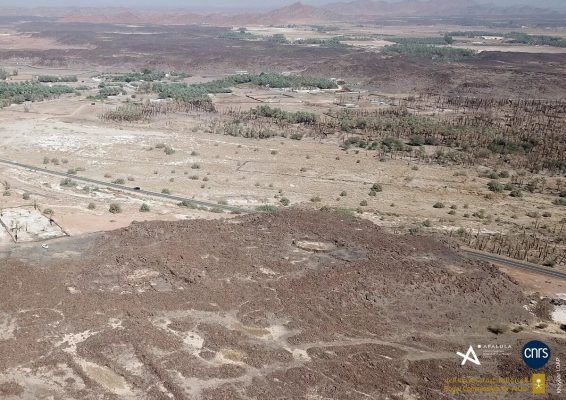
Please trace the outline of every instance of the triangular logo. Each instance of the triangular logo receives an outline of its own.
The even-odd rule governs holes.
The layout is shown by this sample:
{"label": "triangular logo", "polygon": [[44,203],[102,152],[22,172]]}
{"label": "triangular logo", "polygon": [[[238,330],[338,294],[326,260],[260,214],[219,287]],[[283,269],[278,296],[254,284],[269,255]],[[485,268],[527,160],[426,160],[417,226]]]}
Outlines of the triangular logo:
{"label": "triangular logo", "polygon": [[473,348],[474,347],[470,345],[470,346],[466,354],[459,352],[455,353],[459,356],[463,358],[461,365],[465,365],[467,361],[469,361],[477,365],[481,365],[477,356]]}

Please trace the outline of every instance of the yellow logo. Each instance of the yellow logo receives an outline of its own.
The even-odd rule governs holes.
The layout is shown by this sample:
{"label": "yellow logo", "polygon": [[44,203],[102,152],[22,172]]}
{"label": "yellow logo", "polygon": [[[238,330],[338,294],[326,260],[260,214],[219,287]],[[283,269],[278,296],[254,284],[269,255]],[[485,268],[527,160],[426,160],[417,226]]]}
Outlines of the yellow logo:
{"label": "yellow logo", "polygon": [[532,377],[531,381],[532,391],[533,394],[545,394],[545,374],[533,374]]}

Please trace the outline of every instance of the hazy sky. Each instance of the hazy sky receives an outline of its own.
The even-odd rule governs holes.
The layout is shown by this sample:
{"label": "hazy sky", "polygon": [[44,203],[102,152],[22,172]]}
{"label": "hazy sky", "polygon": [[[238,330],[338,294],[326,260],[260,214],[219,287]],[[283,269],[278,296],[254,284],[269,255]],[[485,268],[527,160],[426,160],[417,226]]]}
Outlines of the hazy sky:
{"label": "hazy sky", "polygon": [[[218,8],[274,8],[293,3],[297,0],[211,0],[207,2],[200,0],[0,0],[0,7],[16,7],[39,6],[49,7],[68,6],[82,7],[103,6],[156,8],[161,7],[176,8],[189,8],[196,9],[217,7]],[[524,4],[541,7],[545,6],[561,7],[566,5],[566,0],[540,0],[536,1],[530,0],[476,0],[477,2],[498,4],[499,5]],[[302,3],[315,5],[341,1],[347,2],[351,0],[301,0]],[[389,1],[400,1],[398,0],[386,0]]]}

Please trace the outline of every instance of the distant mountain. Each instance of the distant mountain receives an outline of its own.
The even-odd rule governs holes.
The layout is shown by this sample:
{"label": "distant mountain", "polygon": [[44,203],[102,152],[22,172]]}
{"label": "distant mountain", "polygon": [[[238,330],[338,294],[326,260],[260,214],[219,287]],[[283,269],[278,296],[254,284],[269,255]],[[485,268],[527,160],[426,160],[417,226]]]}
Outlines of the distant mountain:
{"label": "distant mountain", "polygon": [[546,11],[538,8],[523,6],[509,7],[499,7],[470,0],[402,0],[394,3],[381,0],[356,0],[348,2],[341,2],[329,4],[323,7],[338,15],[364,20],[379,17],[437,16],[491,15],[528,15],[531,13],[535,13],[539,14]]}
{"label": "distant mountain", "polygon": [[[200,24],[204,23],[221,26],[308,24],[339,22],[362,22],[387,17],[442,16],[461,16],[502,15],[510,16],[542,14],[552,13],[553,11],[527,6],[517,6],[499,7],[481,3],[482,0],[403,0],[393,3],[383,0],[355,0],[343,2],[337,2],[317,7],[303,4],[299,2],[281,8],[266,12],[217,13],[207,14],[195,13],[184,10],[172,11],[145,11],[118,9],[98,9],[94,8],[74,9],[61,16],[60,20],[66,22],[79,22],[125,24],[152,24],[173,25]],[[54,14],[53,10],[49,10],[50,15]]]}
{"label": "distant mountain", "polygon": [[264,19],[271,24],[284,24],[290,21],[293,23],[305,23],[320,22],[332,20],[339,20],[341,17],[325,7],[317,7],[305,5],[299,2],[293,4],[267,13],[262,15],[260,19]]}

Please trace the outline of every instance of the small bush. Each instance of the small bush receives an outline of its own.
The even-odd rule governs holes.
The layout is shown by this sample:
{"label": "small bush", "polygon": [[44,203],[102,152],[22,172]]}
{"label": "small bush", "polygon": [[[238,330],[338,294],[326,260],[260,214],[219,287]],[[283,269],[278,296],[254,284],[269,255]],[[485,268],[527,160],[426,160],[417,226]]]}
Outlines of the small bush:
{"label": "small bush", "polygon": [[22,199],[25,200],[29,200],[30,198],[30,194],[26,192],[24,194],[23,192]]}
{"label": "small bush", "polygon": [[201,168],[200,164],[196,163],[195,163],[191,165],[191,169],[199,169]]}
{"label": "small bush", "polygon": [[346,197],[347,196],[347,192],[346,191],[342,191],[340,194],[341,197]]}
{"label": "small bush", "polygon": [[121,185],[125,184],[125,180],[121,178],[119,178],[112,181],[113,184]]}
{"label": "small bush", "polygon": [[77,185],[77,183],[70,178],[65,178],[60,182],[60,186],[65,187],[76,187]]}
{"label": "small bush", "polygon": [[422,224],[422,225],[426,227],[430,227],[432,226],[432,222],[428,219],[427,219],[423,221]]}
{"label": "small bush", "polygon": [[319,196],[315,196],[310,199],[310,201],[314,203],[319,202],[321,202],[321,198]]}
{"label": "small bush", "polygon": [[184,200],[179,203],[178,202],[178,206],[183,207],[192,208],[196,208],[196,206],[192,203],[187,200]]}
{"label": "small bush", "polygon": [[509,195],[511,197],[519,198],[522,197],[522,192],[520,190],[514,189],[516,190],[512,190]]}
{"label": "small bush", "polygon": [[363,200],[360,202],[360,206],[367,206],[368,204],[369,203],[365,200]]}
{"label": "small bush", "polygon": [[504,189],[504,185],[494,180],[491,180],[487,185],[489,190],[493,192],[502,192]]}
{"label": "small bush", "polygon": [[113,214],[117,214],[122,212],[121,206],[119,204],[115,203],[111,203],[109,207],[109,212]]}
{"label": "small bush", "polygon": [[440,202],[436,202],[433,206],[433,208],[437,208],[438,209],[443,208],[445,207],[444,203]]}
{"label": "small bush", "polygon": [[95,203],[92,202],[88,204],[87,208],[90,210],[94,210],[96,207]]}
{"label": "small bush", "polygon": [[150,208],[148,204],[144,203],[140,206],[140,207],[139,211],[142,212],[149,212],[150,210]]}
{"label": "small bush", "polygon": [[379,184],[378,183],[374,183],[371,189],[371,191],[378,192],[382,192],[383,190],[382,186]]}
{"label": "small bush", "polygon": [[290,202],[290,200],[288,198],[284,197],[282,199],[281,197],[280,203],[284,206],[289,206]]}
{"label": "small bush", "polygon": [[46,208],[48,209],[44,209],[43,212],[44,215],[52,216],[54,215],[54,211],[50,208]]}
{"label": "small bush", "polygon": [[165,188],[161,190],[161,193],[164,194],[170,195],[171,193],[171,191],[169,189]]}

